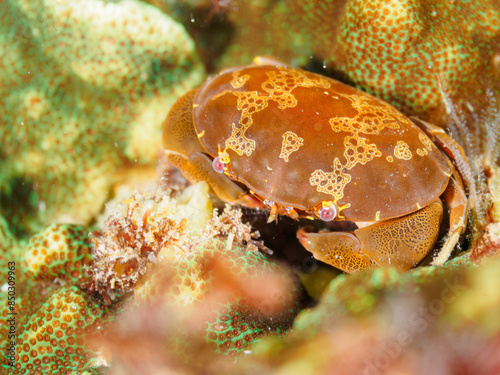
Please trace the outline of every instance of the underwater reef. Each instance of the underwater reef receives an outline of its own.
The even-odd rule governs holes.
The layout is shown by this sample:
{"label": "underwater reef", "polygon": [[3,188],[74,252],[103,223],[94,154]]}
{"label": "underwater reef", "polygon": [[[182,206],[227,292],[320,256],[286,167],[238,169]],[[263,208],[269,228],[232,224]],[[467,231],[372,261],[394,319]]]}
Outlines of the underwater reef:
{"label": "underwater reef", "polygon": [[[0,0],[0,251],[1,267],[0,374],[302,374],[500,374],[500,169],[498,163],[500,128],[500,2],[493,0],[375,0],[332,0],[317,2],[298,0],[147,0]],[[348,275],[319,263],[303,250],[294,235],[299,223],[280,216],[278,224],[266,224],[269,211],[229,206],[210,195],[206,183],[191,185],[163,158],[161,127],[171,106],[184,94],[224,68],[251,64],[254,56],[274,56],[286,64],[330,76],[388,101],[408,116],[416,116],[446,129],[463,147],[473,171],[478,196],[463,241],[443,267],[424,265],[403,273],[389,267]]]}

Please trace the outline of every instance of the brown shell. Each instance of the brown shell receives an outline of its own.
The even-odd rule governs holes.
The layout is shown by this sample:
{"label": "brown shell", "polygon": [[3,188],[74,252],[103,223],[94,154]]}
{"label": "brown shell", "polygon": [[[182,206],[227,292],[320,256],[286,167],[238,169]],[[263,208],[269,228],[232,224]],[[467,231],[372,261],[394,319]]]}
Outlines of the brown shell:
{"label": "brown shell", "polygon": [[295,69],[269,66],[243,68],[220,74],[207,81],[200,89],[195,99],[194,110],[195,127],[202,145],[213,158],[217,156],[219,147],[229,154],[233,177],[258,194],[280,204],[308,211],[323,201],[335,201],[342,209],[341,214],[346,220],[361,221],[382,220],[405,215],[427,205],[444,191],[451,173],[449,164],[428,137],[415,125],[392,106],[367,94],[329,78]]}

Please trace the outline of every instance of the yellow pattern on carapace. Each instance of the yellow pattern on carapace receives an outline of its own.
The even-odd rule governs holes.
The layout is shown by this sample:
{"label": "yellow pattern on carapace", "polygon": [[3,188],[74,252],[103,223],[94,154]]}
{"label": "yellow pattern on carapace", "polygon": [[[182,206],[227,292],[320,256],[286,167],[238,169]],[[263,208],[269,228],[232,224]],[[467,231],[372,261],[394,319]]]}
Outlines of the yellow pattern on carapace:
{"label": "yellow pattern on carapace", "polygon": [[432,142],[428,137],[421,133],[418,134],[419,139],[428,151],[432,151]]}
{"label": "yellow pattern on carapace", "polygon": [[230,148],[237,152],[241,156],[244,152],[248,157],[255,148],[255,141],[247,138],[244,134],[245,129],[232,123],[232,129],[231,136],[226,141],[226,148]]}
{"label": "yellow pattern on carapace", "polygon": [[344,167],[338,158],[335,158],[332,172],[325,172],[320,169],[314,171],[310,177],[309,181],[312,186],[317,186],[317,191],[332,195],[335,199],[334,200],[335,203],[342,197],[345,185],[351,181],[351,176],[343,171]]}
{"label": "yellow pattern on carapace", "polygon": [[397,141],[397,144],[394,149],[394,154],[396,158],[405,160],[409,160],[412,158],[412,154],[407,143],[403,141]]}
{"label": "yellow pattern on carapace", "polygon": [[[351,169],[358,163],[364,165],[376,157],[380,157],[383,155],[374,143],[369,143],[368,139],[360,136],[360,134],[375,135],[379,134],[384,128],[399,129],[401,124],[409,123],[409,120],[390,106],[378,99],[355,94],[351,95],[340,93],[335,94],[349,100],[353,108],[359,112],[354,117],[335,117],[328,120],[333,131],[351,133],[344,138],[344,156],[347,160],[343,165],[338,158],[335,159],[334,172],[325,172],[322,170],[315,170],[312,174],[310,180],[311,185],[317,185],[317,191],[324,192],[334,195],[336,201],[343,197],[343,191],[345,186],[351,179],[350,175],[342,171]],[[392,162],[392,157],[388,156],[387,161]],[[324,181],[320,179],[324,177]]]}
{"label": "yellow pattern on carapace", "polygon": [[[268,79],[260,85],[267,95],[254,91],[248,92],[227,90],[211,98],[214,99],[230,92],[237,97],[237,107],[241,112],[241,117],[238,124],[232,124],[232,133],[230,138],[226,140],[225,148],[234,150],[240,156],[244,154],[250,156],[253,152],[255,148],[255,142],[244,135],[253,122],[253,114],[261,111],[267,107],[269,101],[273,101],[277,103],[279,109],[291,108],[297,106],[297,99],[293,96],[292,91],[298,87],[308,87],[330,88],[330,83],[326,80],[321,78],[315,79],[308,78],[304,73],[293,69],[279,68],[279,70],[266,72]],[[241,84],[238,88],[242,87],[249,78],[239,77],[239,72],[233,72],[233,78],[230,83],[234,87]]]}
{"label": "yellow pattern on carapace", "polygon": [[288,156],[293,152],[297,151],[303,144],[304,139],[300,137],[292,131],[286,131],[282,136],[283,140],[282,141],[282,145],[281,152],[279,157],[283,159],[287,162],[289,161]]}
{"label": "yellow pattern on carapace", "polygon": [[427,148],[426,150],[425,148],[421,149],[420,148],[416,150],[417,154],[420,156],[424,156],[428,154]]}
{"label": "yellow pattern on carapace", "polygon": [[360,137],[357,133],[352,136],[348,136],[344,138],[344,144],[345,148],[344,155],[347,161],[345,168],[350,169],[358,163],[363,165],[370,161],[375,157],[380,157],[382,154],[377,148],[375,144],[368,143],[366,138]]}
{"label": "yellow pattern on carapace", "polygon": [[239,72],[235,72],[231,75],[234,77],[230,82],[231,86],[235,89],[240,88],[245,84],[250,77],[250,75],[246,74],[248,75],[239,76]]}
{"label": "yellow pattern on carapace", "polygon": [[324,79],[313,80],[306,77],[305,75],[292,70],[284,69],[279,71],[271,71],[267,73],[269,78],[262,84],[262,88],[266,91],[271,99],[272,100],[277,102],[280,109],[295,107],[297,104],[297,99],[290,92],[297,87],[305,87],[307,88],[312,87],[329,88],[330,84]]}
{"label": "yellow pattern on carapace", "polygon": [[230,138],[226,140],[226,148],[234,150],[240,157],[244,153],[248,156],[250,156],[255,148],[255,141],[249,139],[244,135],[253,122],[252,114],[264,110],[268,105],[269,96],[262,96],[258,91],[246,92],[238,92],[238,91],[232,93],[238,97],[237,107],[241,112],[241,117],[238,124],[232,124],[232,133]]}

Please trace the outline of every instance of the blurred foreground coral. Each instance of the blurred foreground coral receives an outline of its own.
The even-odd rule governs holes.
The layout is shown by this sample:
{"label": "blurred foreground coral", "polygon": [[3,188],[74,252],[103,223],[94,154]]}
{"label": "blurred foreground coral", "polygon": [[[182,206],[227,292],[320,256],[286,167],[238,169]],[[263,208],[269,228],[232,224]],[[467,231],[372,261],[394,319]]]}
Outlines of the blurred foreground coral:
{"label": "blurred foreground coral", "polygon": [[222,212],[213,211],[206,183],[168,192],[161,188],[155,188],[109,205],[104,225],[96,229],[66,224],[52,224],[25,243],[10,235],[5,220],[0,221],[0,243],[5,259],[17,261],[17,320],[15,355],[16,369],[8,369],[8,304],[2,304],[0,333],[1,345],[7,351],[2,363],[6,374],[28,374],[31,370],[49,374],[72,373],[142,374],[165,373],[188,374],[253,373],[257,371],[266,374],[295,373],[426,374],[439,367],[446,374],[457,374],[456,363],[468,373],[497,374],[500,330],[496,317],[500,312],[500,257],[500,231],[496,222],[487,225],[484,236],[474,244],[473,249],[447,263],[444,267],[421,267],[402,274],[390,269],[377,269],[354,275],[339,275],[332,280],[315,306],[306,307],[307,300],[289,269],[272,263],[266,254],[270,252],[258,239],[250,226],[241,222],[241,212],[228,207]]}
{"label": "blurred foreground coral", "polygon": [[[149,193],[136,193],[110,210],[110,214],[103,229],[91,233],[76,225],[52,225],[33,237],[26,245],[18,244],[22,251],[8,255],[22,265],[17,270],[17,340],[14,346],[16,367],[6,373],[27,374],[31,370],[46,373],[62,373],[92,369],[116,363],[115,372],[124,362],[131,373],[147,373],[155,363],[166,370],[174,366],[199,366],[189,360],[199,357],[201,351],[209,358],[218,358],[216,353],[239,354],[262,337],[268,335],[282,336],[289,329],[303,302],[303,295],[296,277],[267,258],[259,249],[266,250],[248,225],[241,223],[241,213],[228,207],[220,214],[212,209],[208,194],[208,184],[202,183],[188,188],[173,199],[161,188]],[[9,340],[8,303],[2,304],[1,345],[8,355],[2,361],[5,369],[9,363]],[[151,362],[132,354],[140,342],[152,349],[148,356]],[[230,363],[222,356],[219,361]]]}
{"label": "blurred foreground coral", "polygon": [[[205,337],[212,344],[216,352],[237,354],[246,348],[258,338],[266,334],[283,334],[289,327],[300,306],[300,294],[297,282],[292,275],[266,258],[258,249],[264,246],[255,239],[250,227],[241,222],[241,212],[228,207],[220,214],[212,209],[208,196],[208,185],[203,183],[188,188],[174,200],[161,192],[146,195],[136,194],[107,219],[105,230],[95,235],[94,261],[88,272],[91,280],[83,287],[99,292],[110,305],[117,295],[134,290],[133,306],[140,310],[153,305],[153,311],[166,309],[166,315],[175,314],[174,309],[192,316],[189,326],[195,331],[203,327],[206,331],[199,338]],[[176,336],[175,344],[180,345],[182,336]],[[189,334],[183,343],[189,349]],[[165,319],[165,315],[161,314],[151,319]],[[128,341],[125,335],[118,342]]]}

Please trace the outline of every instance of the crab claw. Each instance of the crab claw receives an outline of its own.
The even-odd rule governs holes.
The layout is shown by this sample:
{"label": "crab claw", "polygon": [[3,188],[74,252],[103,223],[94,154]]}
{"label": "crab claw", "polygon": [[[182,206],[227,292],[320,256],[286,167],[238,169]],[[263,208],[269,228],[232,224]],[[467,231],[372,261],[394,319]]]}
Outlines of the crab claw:
{"label": "crab claw", "polygon": [[312,226],[298,228],[297,237],[306,250],[312,253],[315,259],[319,260],[349,273],[357,272],[369,268],[380,266],[369,256],[362,251],[362,245],[354,233],[348,232],[323,232],[315,233]]}
{"label": "crab claw", "polygon": [[296,233],[296,236],[299,241],[306,250],[309,250],[309,246],[310,242],[308,239],[308,234],[312,232],[314,232],[314,227],[309,225],[307,225],[299,228]]}

